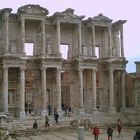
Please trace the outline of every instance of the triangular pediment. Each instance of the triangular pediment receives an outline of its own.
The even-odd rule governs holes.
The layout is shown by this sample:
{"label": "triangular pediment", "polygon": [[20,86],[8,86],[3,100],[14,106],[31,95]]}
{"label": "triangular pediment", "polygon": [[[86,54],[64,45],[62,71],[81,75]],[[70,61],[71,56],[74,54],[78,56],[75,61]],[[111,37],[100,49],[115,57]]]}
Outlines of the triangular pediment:
{"label": "triangular pediment", "polygon": [[33,5],[30,4],[23,6],[19,8],[18,7],[18,11],[17,9],[18,13],[22,13],[36,15],[48,15],[48,13],[49,13],[47,9],[42,7],[39,5]]}

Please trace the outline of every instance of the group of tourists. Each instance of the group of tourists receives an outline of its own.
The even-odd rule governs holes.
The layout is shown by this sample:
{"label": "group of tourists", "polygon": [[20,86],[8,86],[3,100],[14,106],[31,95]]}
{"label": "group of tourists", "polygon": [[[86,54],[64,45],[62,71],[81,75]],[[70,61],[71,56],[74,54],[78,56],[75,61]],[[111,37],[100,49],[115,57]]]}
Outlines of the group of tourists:
{"label": "group of tourists", "polygon": [[[94,136],[94,140],[98,140],[98,137],[100,133],[98,126],[96,126],[92,128],[92,133]],[[122,123],[120,119],[118,119],[117,123],[118,137],[122,136],[121,132],[122,130]],[[110,126],[108,126],[107,130],[108,140],[112,140],[113,134],[113,128]]]}
{"label": "group of tourists", "polygon": [[[54,119],[56,124],[58,124],[58,121],[59,115],[55,107],[54,109]],[[45,119],[45,127],[49,127],[50,126],[49,119],[49,118],[46,114]],[[36,119],[35,122],[33,124],[33,128],[36,129],[38,128],[38,124]],[[49,112],[48,115],[50,115]]]}
{"label": "group of tourists", "polygon": [[[98,139],[100,132],[99,128],[100,127],[96,126],[91,128],[92,134],[93,136],[94,134],[94,140],[98,140]],[[118,137],[122,137],[123,136],[122,133],[122,121],[119,119],[118,118],[117,125]],[[107,129],[108,140],[113,140],[113,129],[110,124]],[[59,116],[56,109],[54,107],[54,119],[56,124],[58,124],[58,120]],[[136,133],[133,139],[134,140],[140,140],[140,131],[138,128],[136,132]],[[46,114],[45,121],[45,127],[49,127],[50,125],[48,116]],[[35,122],[33,124],[33,128],[36,129],[38,128],[38,124],[36,119]]]}
{"label": "group of tourists", "polygon": [[67,117],[71,117],[71,106],[68,104],[66,104],[62,103],[61,108],[62,106],[63,116]]}

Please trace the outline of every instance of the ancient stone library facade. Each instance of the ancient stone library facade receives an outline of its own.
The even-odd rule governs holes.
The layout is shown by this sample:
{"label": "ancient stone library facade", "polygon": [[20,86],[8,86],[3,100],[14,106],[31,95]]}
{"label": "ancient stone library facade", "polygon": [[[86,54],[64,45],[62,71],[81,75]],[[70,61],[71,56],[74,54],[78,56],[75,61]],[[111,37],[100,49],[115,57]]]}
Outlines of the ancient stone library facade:
{"label": "ancient stone library facade", "polygon": [[[42,115],[46,114],[46,109],[48,104],[60,111],[61,111],[61,104],[69,104],[71,107],[73,112],[86,113],[92,113],[98,110],[105,112],[107,111],[112,112],[123,110],[132,103],[127,102],[125,86],[126,72],[125,70],[127,62],[124,55],[123,36],[123,24],[127,21],[121,20],[114,22],[109,18],[101,14],[91,18],[84,19],[84,16],[75,15],[74,10],[69,8],[62,12],[55,12],[52,16],[48,16],[48,10],[38,5],[26,5],[18,8],[17,13],[12,13],[12,9],[6,8],[0,10],[0,104],[1,112],[5,113],[9,113],[10,116],[18,116],[22,118],[26,115],[25,110],[30,111],[28,114],[31,113],[35,115]],[[66,51],[67,58],[63,58],[61,51],[63,47]],[[29,47],[34,54],[28,55],[26,51]]]}

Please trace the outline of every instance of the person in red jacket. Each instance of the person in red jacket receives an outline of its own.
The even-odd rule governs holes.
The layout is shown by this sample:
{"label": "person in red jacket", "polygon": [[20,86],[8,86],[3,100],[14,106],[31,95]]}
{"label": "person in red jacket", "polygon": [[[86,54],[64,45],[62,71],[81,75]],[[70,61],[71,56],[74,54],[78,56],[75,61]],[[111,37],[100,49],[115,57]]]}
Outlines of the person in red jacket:
{"label": "person in red jacket", "polygon": [[92,133],[94,136],[94,140],[98,140],[99,130],[99,129],[96,125],[93,129],[92,127]]}

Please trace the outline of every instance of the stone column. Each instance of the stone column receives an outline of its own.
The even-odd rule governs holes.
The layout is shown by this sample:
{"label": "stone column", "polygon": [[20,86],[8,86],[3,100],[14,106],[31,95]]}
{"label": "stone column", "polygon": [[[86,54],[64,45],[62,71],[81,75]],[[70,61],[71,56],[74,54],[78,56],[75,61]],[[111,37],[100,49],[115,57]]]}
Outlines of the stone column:
{"label": "stone column", "polygon": [[57,53],[60,54],[60,42],[61,44],[60,37],[60,21],[57,21]]}
{"label": "stone column", "polygon": [[5,35],[4,38],[5,36],[4,42],[5,46],[4,44],[4,53],[8,53],[9,49],[9,14],[10,13],[6,12],[4,14],[4,18],[5,24],[4,22],[5,28]]}
{"label": "stone column", "polygon": [[21,119],[25,119],[26,115],[25,112],[25,69],[26,68],[22,67],[20,69],[20,117]]}
{"label": "stone column", "polygon": [[126,102],[125,89],[125,71],[126,70],[122,71],[121,78],[121,87],[122,101],[122,109],[125,109],[126,107]]}
{"label": "stone column", "polygon": [[116,111],[114,105],[114,77],[113,70],[111,67],[109,70],[109,109],[110,113],[115,113]]}
{"label": "stone column", "polygon": [[95,34],[95,25],[92,25],[92,53],[95,57],[95,49],[96,45]]}
{"label": "stone column", "polygon": [[24,43],[25,45],[25,18],[23,17],[21,17],[21,53],[24,54],[25,54],[25,48]]}
{"label": "stone column", "polygon": [[80,108],[83,108],[83,69],[79,69],[79,83],[80,97]]}
{"label": "stone column", "polygon": [[78,23],[78,41],[79,45],[78,43],[79,47],[78,45],[79,49],[78,55],[82,54],[82,45],[80,44],[82,44],[81,40],[82,42],[81,37],[81,23],[82,22]]}
{"label": "stone column", "polygon": [[79,126],[78,129],[78,140],[84,140],[84,127],[83,126]]}
{"label": "stone column", "polygon": [[46,38],[45,33],[45,20],[43,20],[41,21],[42,27],[42,54],[45,54],[46,52],[46,41],[45,36]]}
{"label": "stone column", "polygon": [[92,69],[92,90],[93,104],[93,114],[96,110],[97,112],[96,102],[97,98],[96,89],[96,70],[94,69]]}
{"label": "stone column", "polygon": [[109,40],[109,55],[111,58],[112,54],[112,39],[111,26],[108,27]]}
{"label": "stone column", "polygon": [[8,111],[8,67],[5,67],[4,65],[3,70],[3,109],[4,113],[6,113],[7,115]]}
{"label": "stone column", "polygon": [[46,99],[46,68],[44,67],[42,67],[42,74],[41,72],[42,76],[41,79],[42,77],[42,116],[46,116],[47,112],[46,107],[47,104]]}
{"label": "stone column", "polygon": [[61,68],[57,68],[57,72],[56,76],[57,82],[57,92],[58,90],[57,97],[58,95],[57,102],[57,111],[59,112],[63,111],[61,109]]}
{"label": "stone column", "polygon": [[120,30],[120,34],[121,44],[121,57],[124,57],[124,51],[123,38],[123,25],[122,25]]}

